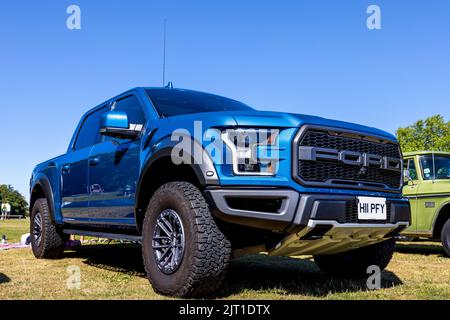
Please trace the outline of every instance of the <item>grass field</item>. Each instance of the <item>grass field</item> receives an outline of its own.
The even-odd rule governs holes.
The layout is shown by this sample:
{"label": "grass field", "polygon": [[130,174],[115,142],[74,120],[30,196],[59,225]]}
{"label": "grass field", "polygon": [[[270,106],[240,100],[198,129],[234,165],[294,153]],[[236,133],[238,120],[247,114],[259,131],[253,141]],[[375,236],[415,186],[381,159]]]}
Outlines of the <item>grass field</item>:
{"label": "grass field", "polygon": [[[374,291],[367,290],[365,281],[335,279],[320,272],[310,257],[306,256],[291,258],[258,255],[242,258],[232,262],[226,283],[215,298],[228,299],[419,299],[450,299],[450,259],[443,256],[443,250],[440,244],[431,242],[398,243],[393,260],[382,276],[382,288]],[[107,245],[86,245],[76,250],[67,251],[64,260],[36,260],[29,249],[18,249],[0,252],[0,300],[5,299],[166,299],[153,292],[145,276],[139,247],[131,244],[111,244]],[[21,234],[27,232],[29,220],[0,222],[0,235],[6,234],[11,241],[18,241]],[[81,289],[68,289],[67,284],[70,274],[67,267],[78,267],[81,272]]]}
{"label": "grass field", "polygon": [[20,238],[22,234],[29,232],[29,223],[30,223],[29,219],[23,219],[21,220],[10,220],[0,221],[0,238],[3,234],[7,236],[8,242],[16,242],[20,241]]}

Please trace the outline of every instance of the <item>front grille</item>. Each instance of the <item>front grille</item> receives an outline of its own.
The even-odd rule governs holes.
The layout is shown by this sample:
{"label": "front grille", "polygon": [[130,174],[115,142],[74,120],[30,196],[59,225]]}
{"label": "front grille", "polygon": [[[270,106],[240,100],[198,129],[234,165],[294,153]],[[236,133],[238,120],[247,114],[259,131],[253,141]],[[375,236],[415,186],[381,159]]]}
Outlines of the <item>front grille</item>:
{"label": "front grille", "polygon": [[391,208],[390,201],[386,202],[386,220],[362,220],[358,219],[358,211],[357,202],[355,201],[347,201],[346,203],[345,220],[346,223],[362,223],[377,224],[381,224],[390,223],[391,215]]}
{"label": "front grille", "polygon": [[399,158],[400,156],[398,145],[393,143],[378,143],[361,139],[357,139],[343,136],[331,135],[327,132],[319,131],[313,131],[309,130],[302,138],[300,144],[302,146],[308,146],[353,151],[365,153],[376,154],[382,156],[386,156],[395,158]]}
{"label": "front grille", "polygon": [[299,175],[305,180],[312,181],[325,182],[330,179],[335,179],[334,184],[347,184],[352,185],[353,183],[346,182],[346,180],[354,181],[356,186],[357,182],[365,182],[365,186],[370,186],[371,183],[374,187],[383,187],[384,184],[394,189],[399,187],[399,174],[376,168],[369,168],[364,176],[361,176],[359,167],[344,165],[332,163],[320,162],[300,161],[299,168]]}
{"label": "front grille", "polygon": [[[344,186],[371,189],[389,189],[397,192],[401,188],[402,175],[401,171],[389,170],[373,166],[365,167],[365,171],[359,166],[345,164],[341,162],[324,160],[320,159],[315,161],[305,160],[299,160],[297,164],[297,175],[303,183],[308,184],[346,187]],[[331,133],[327,131],[307,129],[302,135],[298,141],[298,146],[307,147],[326,148],[341,151],[350,151],[375,155],[397,159],[401,159],[401,154],[398,144],[392,142],[377,140],[373,137],[369,139],[355,134],[351,135],[346,135],[336,132]]]}

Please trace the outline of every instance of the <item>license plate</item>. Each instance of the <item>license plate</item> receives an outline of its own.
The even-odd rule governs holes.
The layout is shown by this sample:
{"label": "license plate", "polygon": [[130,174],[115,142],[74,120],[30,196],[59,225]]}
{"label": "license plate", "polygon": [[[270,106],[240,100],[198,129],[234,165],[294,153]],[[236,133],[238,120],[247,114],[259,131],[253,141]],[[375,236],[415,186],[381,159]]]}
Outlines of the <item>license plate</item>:
{"label": "license plate", "polygon": [[386,202],[386,198],[364,197],[358,197],[358,220],[387,220]]}

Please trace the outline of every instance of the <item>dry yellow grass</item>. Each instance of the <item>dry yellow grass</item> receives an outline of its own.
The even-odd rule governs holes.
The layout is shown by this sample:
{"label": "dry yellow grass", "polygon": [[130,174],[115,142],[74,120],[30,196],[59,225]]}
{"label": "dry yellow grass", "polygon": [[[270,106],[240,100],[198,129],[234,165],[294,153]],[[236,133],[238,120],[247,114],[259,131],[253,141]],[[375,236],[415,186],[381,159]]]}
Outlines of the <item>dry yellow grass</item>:
{"label": "dry yellow grass", "polygon": [[[233,261],[226,283],[215,297],[225,299],[450,299],[450,259],[443,256],[443,248],[438,243],[426,242],[400,243],[392,261],[382,276],[382,288],[374,291],[367,290],[365,281],[336,279],[321,273],[310,257],[305,256],[292,258],[282,257],[270,257],[263,255],[250,256]],[[67,251],[63,260],[36,260],[28,249],[0,251],[0,299],[165,299],[154,292],[145,277],[139,247],[132,245],[113,244],[109,245],[88,245],[76,250]],[[69,275],[67,268],[71,266],[79,267],[81,272],[81,289],[68,289],[67,282]]]}

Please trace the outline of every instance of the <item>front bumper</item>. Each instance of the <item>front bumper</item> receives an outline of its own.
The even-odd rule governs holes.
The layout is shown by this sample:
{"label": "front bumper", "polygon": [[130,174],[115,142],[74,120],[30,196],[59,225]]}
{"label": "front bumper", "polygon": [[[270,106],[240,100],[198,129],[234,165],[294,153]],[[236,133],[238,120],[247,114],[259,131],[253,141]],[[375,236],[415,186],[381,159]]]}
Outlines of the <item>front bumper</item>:
{"label": "front bumper", "polygon": [[286,237],[281,241],[271,248],[267,248],[268,254],[273,255],[328,254],[333,254],[358,248],[380,242],[400,232],[410,224],[411,214],[408,199],[387,198],[387,220],[377,221],[358,220],[356,209],[357,196],[328,194],[302,194],[290,189],[254,189],[236,189],[212,188],[205,191],[205,195],[215,216],[222,220],[236,224],[286,233]]}
{"label": "front bumper", "polygon": [[334,226],[345,225],[365,225],[369,227],[376,227],[381,225],[393,228],[410,225],[410,208],[408,200],[396,198],[387,198],[388,209],[386,221],[361,221],[357,219],[356,206],[357,196],[349,195],[323,194],[302,194],[290,189],[264,188],[210,188],[205,191],[205,195],[216,217],[230,223],[271,230],[280,232],[297,233],[309,226],[311,221],[315,221],[315,225],[330,225],[330,221]]}

